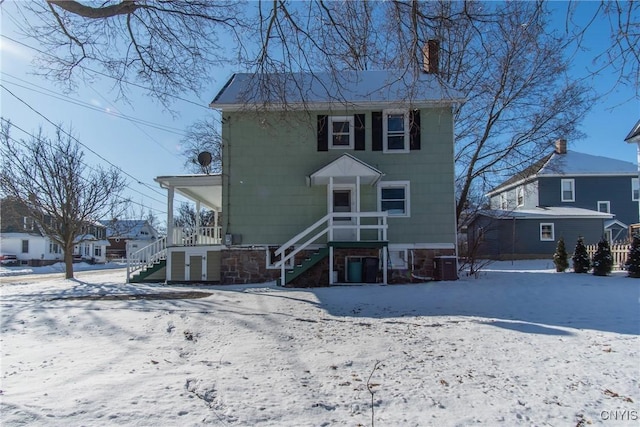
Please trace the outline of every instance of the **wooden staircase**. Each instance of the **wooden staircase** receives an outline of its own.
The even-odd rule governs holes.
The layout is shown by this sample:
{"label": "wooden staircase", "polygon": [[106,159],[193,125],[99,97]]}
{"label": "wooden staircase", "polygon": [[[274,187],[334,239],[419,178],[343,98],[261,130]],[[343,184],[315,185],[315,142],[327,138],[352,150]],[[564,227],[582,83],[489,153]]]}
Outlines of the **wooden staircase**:
{"label": "wooden staircase", "polygon": [[166,269],[166,259],[162,259],[154,262],[151,266],[148,266],[140,270],[131,277],[129,281],[131,283],[136,283],[153,282],[164,281],[164,279],[155,279],[152,277],[155,273],[159,272],[163,269]]}
{"label": "wooden staircase", "polygon": [[282,284],[282,278],[277,279],[277,286],[285,286],[298,277],[307,271],[312,267],[322,260],[328,256],[329,252],[329,248],[325,247],[318,250],[312,254],[301,263],[297,265],[292,269],[287,271],[285,275],[285,282],[286,283]]}

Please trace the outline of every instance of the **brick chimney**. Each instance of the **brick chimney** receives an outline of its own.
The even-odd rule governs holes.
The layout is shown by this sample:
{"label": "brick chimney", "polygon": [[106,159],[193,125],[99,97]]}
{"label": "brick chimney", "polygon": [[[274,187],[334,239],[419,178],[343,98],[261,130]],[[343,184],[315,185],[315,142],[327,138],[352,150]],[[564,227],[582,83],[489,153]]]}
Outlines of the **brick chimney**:
{"label": "brick chimney", "polygon": [[566,139],[560,138],[555,141],[555,153],[560,154],[566,154],[567,152],[567,143]]}
{"label": "brick chimney", "polygon": [[430,74],[439,74],[439,40],[428,40],[427,44],[423,47],[423,72]]}

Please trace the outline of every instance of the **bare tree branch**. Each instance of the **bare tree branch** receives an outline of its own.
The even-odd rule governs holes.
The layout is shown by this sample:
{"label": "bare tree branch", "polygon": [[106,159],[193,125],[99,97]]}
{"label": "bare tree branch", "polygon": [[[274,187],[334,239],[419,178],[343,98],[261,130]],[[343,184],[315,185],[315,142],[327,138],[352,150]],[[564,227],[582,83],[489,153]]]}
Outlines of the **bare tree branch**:
{"label": "bare tree branch", "polygon": [[104,215],[118,203],[123,211],[128,205],[129,201],[119,198],[126,184],[124,180],[115,169],[105,170],[96,167],[90,171],[84,162],[84,155],[78,144],[68,133],[64,133],[58,128],[54,139],[47,138],[41,131],[29,140],[15,140],[10,135],[10,123],[3,119],[0,134],[0,153],[3,159],[0,175],[0,189],[3,195],[16,202],[29,213],[29,217],[34,219],[38,227],[44,234],[63,248],[66,267],[66,278],[73,278],[73,247],[87,238],[90,233],[89,229]]}

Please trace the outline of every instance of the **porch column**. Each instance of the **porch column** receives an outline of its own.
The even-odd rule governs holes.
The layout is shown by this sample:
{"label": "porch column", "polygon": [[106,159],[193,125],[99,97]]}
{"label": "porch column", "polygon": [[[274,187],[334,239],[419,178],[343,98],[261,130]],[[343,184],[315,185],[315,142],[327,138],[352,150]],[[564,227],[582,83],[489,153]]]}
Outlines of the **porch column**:
{"label": "porch column", "polygon": [[[355,191],[356,205],[356,213],[358,214],[361,212],[360,201],[360,177],[358,174],[356,177],[356,187]],[[361,217],[358,215],[356,217],[356,240],[359,241],[361,240],[361,231],[360,227],[361,223]]]}
{"label": "porch column", "polygon": [[389,247],[385,246],[382,249],[382,255],[383,261],[382,259],[383,265],[383,284],[386,285],[388,280],[388,248]]}
{"label": "porch column", "polygon": [[[327,199],[328,210],[328,214],[331,214],[333,211],[333,186],[334,188],[333,180],[333,176],[330,176],[329,179]],[[333,241],[333,217],[329,217],[329,229],[328,240],[329,242]]]}
{"label": "porch column", "polygon": [[214,237],[216,240],[216,242],[219,242],[219,239],[221,239],[221,233],[218,232],[219,222],[219,212],[214,210]]}
{"label": "porch column", "polygon": [[167,216],[167,246],[173,246],[174,242],[174,221],[173,216],[174,194],[174,187],[169,185],[168,189],[168,193]]}
{"label": "porch column", "polygon": [[329,285],[333,285],[334,283],[333,276],[334,266],[334,250],[333,246],[329,246]]}
{"label": "porch column", "polygon": [[200,201],[196,201],[196,211],[195,222],[196,220],[195,227],[195,237],[194,242],[197,246],[198,242],[200,231],[201,222],[200,221],[200,213],[201,205]]}

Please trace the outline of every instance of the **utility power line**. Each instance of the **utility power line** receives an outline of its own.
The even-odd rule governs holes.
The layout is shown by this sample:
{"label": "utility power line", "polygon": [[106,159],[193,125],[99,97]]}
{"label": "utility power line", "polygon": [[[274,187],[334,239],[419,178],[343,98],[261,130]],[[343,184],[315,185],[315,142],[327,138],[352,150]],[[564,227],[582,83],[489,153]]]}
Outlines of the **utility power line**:
{"label": "utility power line", "polygon": [[164,194],[148,184],[144,183],[140,180],[113,163],[82,142],[58,125],[53,122],[47,117],[11,91],[2,84],[0,82],[0,88],[3,89],[38,115],[61,132],[71,138],[79,144],[98,157],[98,158],[112,166],[139,184],[146,187],[157,194],[164,196]]}

